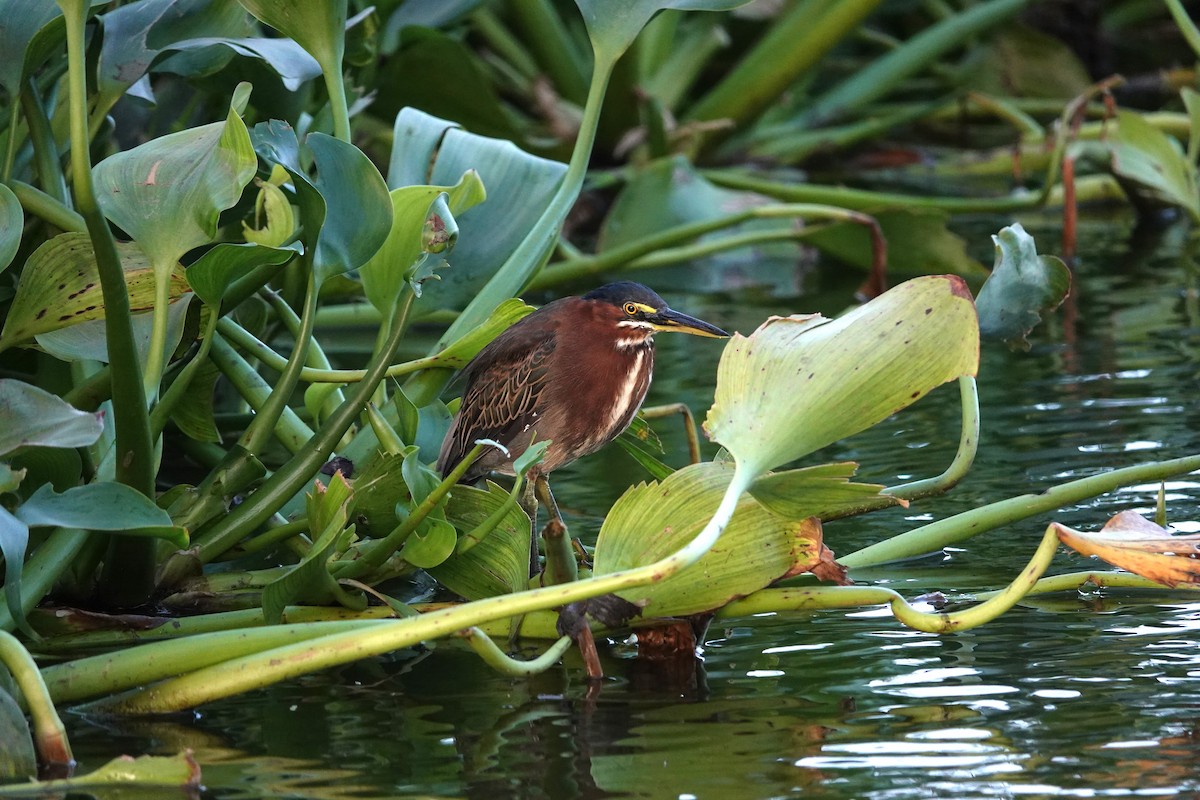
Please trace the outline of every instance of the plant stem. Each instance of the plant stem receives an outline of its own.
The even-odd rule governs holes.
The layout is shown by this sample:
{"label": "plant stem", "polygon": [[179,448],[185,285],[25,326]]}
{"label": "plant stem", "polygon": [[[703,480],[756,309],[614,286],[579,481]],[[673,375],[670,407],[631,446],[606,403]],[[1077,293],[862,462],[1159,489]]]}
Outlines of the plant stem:
{"label": "plant stem", "polygon": [[934,551],[992,529],[1093,497],[1126,485],[1155,481],[1200,469],[1200,454],[1187,457],[1114,470],[1102,474],[1065,483],[1038,494],[1026,494],[973,509],[920,527],[839,558],[839,562],[850,568],[873,566]]}
{"label": "plant stem", "polygon": [[[213,336],[212,360],[239,393],[258,413],[251,422],[251,428],[260,418],[272,396],[272,388],[253,367],[242,358],[218,333]],[[302,421],[290,407],[284,405],[272,427],[266,429],[291,453],[297,453],[313,435],[312,429]]]}
{"label": "plant stem", "polygon": [[406,290],[399,301],[399,308],[394,317],[392,333],[386,347],[379,352],[368,367],[367,377],[355,386],[345,401],[326,421],[316,434],[281,468],[264,482],[262,486],[213,528],[194,542],[202,563],[209,562],[231,547],[263,522],[302,487],[325,461],[365,406],[374,390],[386,372],[389,361],[402,340],[413,299],[412,290]]}
{"label": "plant stem", "polygon": [[[100,210],[93,189],[87,126],[85,27],[89,4],[86,0],[56,0],[64,14],[67,40],[70,113],[71,157],[75,205],[83,217],[94,249],[106,312],[105,328],[112,373],[112,400],[116,442],[113,462],[116,479],[153,499],[156,462],[140,365],[132,331],[129,300],[122,267],[110,229]],[[115,536],[109,548],[98,591],[110,604],[131,607],[145,601],[152,592],[156,543],[150,538]]]}
{"label": "plant stem", "polygon": [[74,762],[64,726],[55,709],[51,696],[34,660],[16,638],[7,632],[0,631],[0,662],[8,669],[20,690],[33,722],[35,744],[41,761],[47,764],[66,765]]}
{"label": "plant stem", "polygon": [[85,232],[87,228],[84,218],[78,213],[39,189],[21,181],[13,180],[7,183],[25,211],[66,232]]}
{"label": "plant stem", "polygon": [[573,643],[572,638],[565,636],[561,637],[539,657],[526,661],[515,659],[504,653],[484,631],[477,627],[472,627],[459,634],[487,664],[501,674],[517,677],[528,677],[545,671],[556,664]]}
{"label": "plant stem", "polygon": [[[21,610],[26,613],[32,610],[57,582],[60,575],[67,570],[90,536],[86,531],[73,528],[58,528],[39,546],[24,564],[21,585]],[[0,630],[11,631],[15,628],[14,617],[4,598],[0,594]]]}
{"label": "plant stem", "polygon": [[60,153],[39,94],[36,81],[28,79],[20,94],[21,105],[33,144],[35,161],[40,182],[49,196],[56,201],[65,205],[68,201],[69,193],[60,164]]}
{"label": "plant stem", "polygon": [[201,333],[201,341],[200,346],[194,357],[181,369],[150,413],[151,434],[156,437],[161,435],[172,412],[189,388],[193,379],[208,358],[219,316],[218,310],[214,308],[210,312],[204,329]]}
{"label": "plant stem", "polygon": [[946,492],[958,483],[968,472],[976,456],[980,432],[979,404],[976,381],[973,376],[961,376],[959,381],[962,415],[962,422],[959,445],[951,465],[939,476],[907,483],[885,489],[884,493],[910,501]]}

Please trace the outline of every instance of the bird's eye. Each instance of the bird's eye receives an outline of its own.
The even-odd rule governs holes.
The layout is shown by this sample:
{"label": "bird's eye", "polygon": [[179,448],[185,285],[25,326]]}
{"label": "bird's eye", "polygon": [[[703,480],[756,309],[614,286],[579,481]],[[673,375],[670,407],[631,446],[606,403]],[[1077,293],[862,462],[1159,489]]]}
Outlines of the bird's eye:
{"label": "bird's eye", "polygon": [[636,314],[639,310],[637,305],[631,302],[624,305],[624,309],[625,313],[632,316]]}

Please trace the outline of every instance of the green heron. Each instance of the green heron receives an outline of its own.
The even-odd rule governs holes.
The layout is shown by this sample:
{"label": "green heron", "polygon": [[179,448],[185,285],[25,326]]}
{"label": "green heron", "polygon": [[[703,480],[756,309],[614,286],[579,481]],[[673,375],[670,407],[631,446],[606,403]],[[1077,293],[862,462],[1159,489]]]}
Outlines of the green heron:
{"label": "green heron", "polygon": [[639,283],[624,281],[606,285],[581,296],[566,297],[549,303],[507,329],[482,350],[463,370],[465,385],[462,402],[442,446],[437,467],[445,475],[466,456],[478,439],[491,439],[505,447],[488,450],[465,473],[461,482],[470,483],[493,471],[513,475],[513,462],[535,441],[551,441],[543,459],[530,476],[537,496],[548,508],[552,525],[563,526],[545,477],[558,468],[603,447],[628,427],[647,394],[654,363],[653,335],[660,331],[675,331],[710,337],[727,337],[725,330],[671,309],[659,295]]}

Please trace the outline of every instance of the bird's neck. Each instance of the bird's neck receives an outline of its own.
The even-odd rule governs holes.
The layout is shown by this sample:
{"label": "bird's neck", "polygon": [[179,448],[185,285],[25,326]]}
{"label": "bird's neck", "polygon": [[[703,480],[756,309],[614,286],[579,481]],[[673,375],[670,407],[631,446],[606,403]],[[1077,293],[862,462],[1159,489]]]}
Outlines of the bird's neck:
{"label": "bird's neck", "polygon": [[614,346],[618,352],[629,353],[652,348],[655,328],[647,323],[632,320],[617,322],[618,332]]}

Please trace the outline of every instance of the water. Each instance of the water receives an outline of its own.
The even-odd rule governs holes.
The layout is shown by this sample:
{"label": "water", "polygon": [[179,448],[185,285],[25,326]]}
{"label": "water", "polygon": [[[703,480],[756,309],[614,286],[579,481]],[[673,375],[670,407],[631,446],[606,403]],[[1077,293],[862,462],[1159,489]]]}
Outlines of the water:
{"label": "water", "polygon": [[[645,664],[627,642],[601,648],[607,678],[597,691],[586,686],[577,658],[530,681],[499,677],[453,644],[356,664],[201,708],[194,717],[116,722],[69,714],[66,721],[83,770],[121,753],[172,753],[192,747],[203,767],[206,797],[730,798],[927,798],[1195,796],[1200,790],[1200,597],[1183,593],[1092,593],[1032,598],[985,627],[947,637],[914,632],[880,609],[839,610],[720,620],[709,630],[700,660]],[[1197,352],[1200,330],[1187,289],[1194,281],[1180,252],[1182,230],[1132,245],[1127,221],[1103,219],[1081,229],[1080,291],[1073,325],[1058,315],[1035,333],[1030,354],[986,347],[979,381],[984,432],[977,464],[952,495],[827,526],[827,542],[840,554],[961,510],[1101,471],[1200,451]],[[1093,529],[1121,509],[1152,512],[1157,486],[1143,484],[990,532],[935,557],[854,574],[859,581],[887,584],[910,598],[933,589],[950,595],[1003,586],[1021,570],[1051,519]],[[951,385],[873,430],[825,450],[822,460],[858,459],[864,478],[890,483],[938,473],[949,463],[958,438],[958,393]],[[769,313],[842,310],[858,277],[788,270],[772,286],[701,295],[663,293],[674,306],[746,333]],[[629,480],[641,480],[624,454],[614,448],[562,473],[555,490],[577,533],[587,537]],[[709,340],[663,336],[651,403],[685,399],[702,418],[720,349]],[[1169,517],[1190,533],[1199,529],[1200,481],[1184,476],[1168,482]],[[981,258],[991,258],[988,234],[1002,224],[992,219],[963,223]],[[684,449],[675,422],[656,423],[677,464]],[[1095,563],[1060,551],[1050,571],[1086,569]],[[1044,251],[1057,249],[1052,226],[1028,219]],[[762,266],[740,277],[748,285],[762,277]]]}

